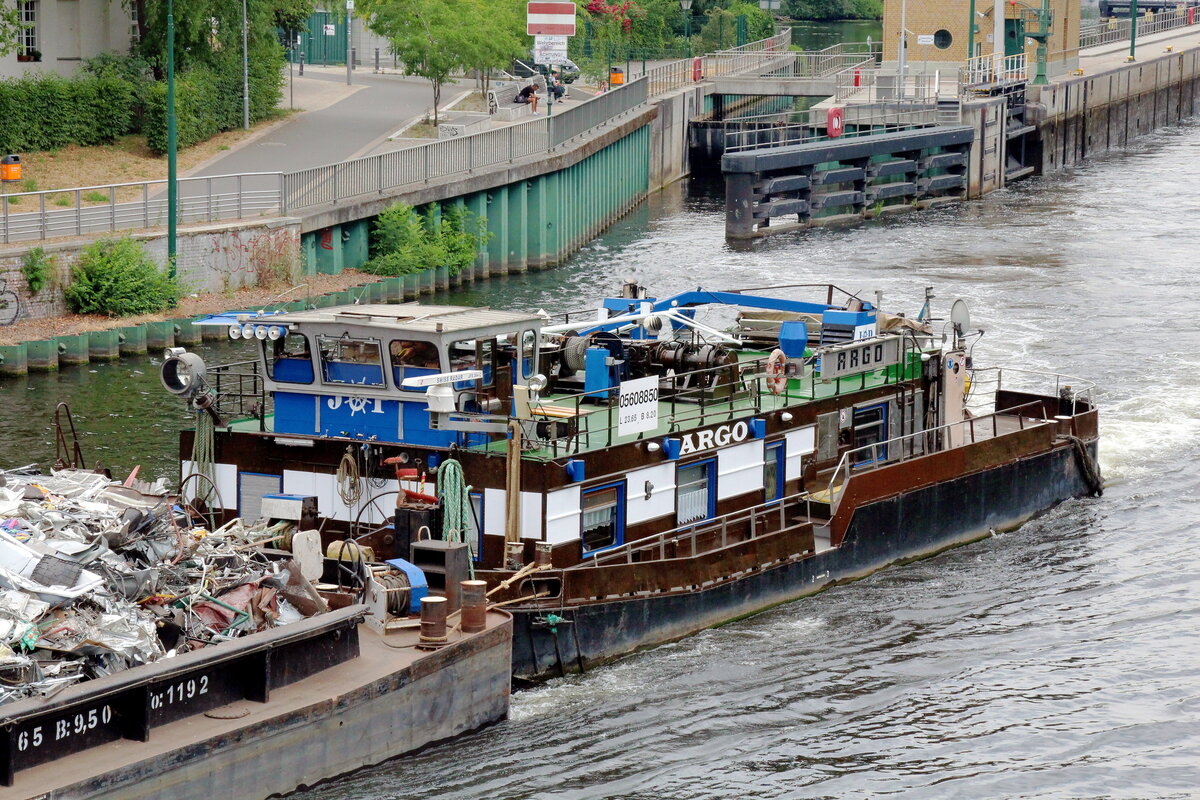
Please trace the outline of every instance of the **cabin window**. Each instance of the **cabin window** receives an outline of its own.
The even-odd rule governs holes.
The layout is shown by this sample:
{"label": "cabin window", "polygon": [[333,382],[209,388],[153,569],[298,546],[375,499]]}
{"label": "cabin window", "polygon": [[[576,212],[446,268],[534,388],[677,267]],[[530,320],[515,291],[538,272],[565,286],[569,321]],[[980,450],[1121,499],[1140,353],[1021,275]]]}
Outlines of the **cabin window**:
{"label": "cabin window", "polygon": [[679,468],[677,476],[677,523],[682,525],[710,518],[715,516],[715,500],[714,459],[704,461]]}
{"label": "cabin window", "polygon": [[[485,340],[463,340],[451,343],[449,347],[450,367],[451,372],[479,369],[483,372],[482,386],[488,386],[492,384],[493,378],[493,361],[496,344],[494,338]],[[456,388],[470,388],[474,382],[460,382],[455,383]]]}
{"label": "cabin window", "polygon": [[440,358],[437,346],[432,342],[416,340],[394,340],[390,343],[389,351],[394,383],[399,389],[404,379],[440,373]]}
{"label": "cabin window", "polygon": [[536,372],[536,347],[537,337],[535,331],[531,330],[526,330],[521,332],[521,373],[523,377],[527,378]]}
{"label": "cabin window", "polygon": [[581,495],[581,533],[583,552],[584,556],[624,543],[625,510],[624,493],[626,485],[622,482],[607,485],[583,491]]}
{"label": "cabin window", "polygon": [[783,498],[785,470],[784,466],[785,450],[785,441],[780,441],[765,446],[764,472],[765,502],[772,502]]}
{"label": "cabin window", "polygon": [[379,341],[370,339],[359,339],[321,335],[318,339],[318,346],[321,360],[322,378],[325,383],[374,386],[384,386],[384,380]]}
{"label": "cabin window", "polygon": [[301,334],[289,334],[277,340],[264,340],[263,343],[267,377],[277,382],[308,384],[312,383],[314,377],[311,351],[308,337]]}
{"label": "cabin window", "polygon": [[468,542],[474,561],[480,562],[482,554],[482,529],[484,517],[484,495],[479,492],[469,492],[470,512],[467,519],[468,533]]}
{"label": "cabin window", "polygon": [[853,418],[854,448],[868,448],[854,453],[854,464],[861,465],[886,460],[887,454],[886,444],[871,449],[870,445],[877,445],[887,440],[887,403],[854,409]]}

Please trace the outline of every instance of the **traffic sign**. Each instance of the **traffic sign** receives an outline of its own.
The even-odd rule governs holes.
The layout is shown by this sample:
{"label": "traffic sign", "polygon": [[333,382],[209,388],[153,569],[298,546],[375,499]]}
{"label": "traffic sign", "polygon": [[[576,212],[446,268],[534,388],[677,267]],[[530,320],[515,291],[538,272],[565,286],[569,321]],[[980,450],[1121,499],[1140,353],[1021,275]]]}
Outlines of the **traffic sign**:
{"label": "traffic sign", "polygon": [[574,36],[576,27],[575,22],[576,7],[573,2],[563,2],[555,0],[534,0],[527,3],[527,35],[547,35]]}
{"label": "traffic sign", "polygon": [[562,63],[568,59],[568,36],[538,35],[535,37],[534,54],[534,63],[548,66]]}

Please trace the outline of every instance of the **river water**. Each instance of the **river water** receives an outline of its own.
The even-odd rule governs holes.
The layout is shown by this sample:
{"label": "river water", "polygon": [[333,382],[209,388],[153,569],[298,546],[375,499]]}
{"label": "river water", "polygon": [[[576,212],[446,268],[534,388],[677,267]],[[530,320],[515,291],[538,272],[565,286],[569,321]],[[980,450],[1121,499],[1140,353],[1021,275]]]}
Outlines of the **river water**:
{"label": "river water", "polygon": [[[1200,452],[1200,295],[1194,275],[1194,214],[1200,211],[1200,124],[1163,131],[1067,174],[1029,181],[976,202],[850,228],[781,236],[735,250],[724,242],[721,200],[671,189],[647,202],[561,268],[472,287],[442,300],[524,308],[580,308],[632,275],[662,294],[700,285],[711,288],[831,281],[849,290],[885,292],[885,307],[916,313],[925,286],[934,285],[940,312],[963,296],[986,334],[975,348],[975,362],[1062,371],[1095,380],[1102,417],[1101,463],[1109,485],[1103,499],[1068,502],[1020,529],[711,631],[515,695],[509,720],[449,744],[311,790],[304,800],[391,798],[642,798],[654,800],[895,796],[917,798],[1192,798],[1200,785],[1200,574],[1193,551]],[[168,475],[175,433],[187,418],[159,388],[153,364],[124,362],[0,384],[0,465],[45,460],[52,446],[48,425],[54,400],[69,400],[79,413],[86,458]],[[209,360],[232,360],[237,352],[225,344],[209,349]]]}

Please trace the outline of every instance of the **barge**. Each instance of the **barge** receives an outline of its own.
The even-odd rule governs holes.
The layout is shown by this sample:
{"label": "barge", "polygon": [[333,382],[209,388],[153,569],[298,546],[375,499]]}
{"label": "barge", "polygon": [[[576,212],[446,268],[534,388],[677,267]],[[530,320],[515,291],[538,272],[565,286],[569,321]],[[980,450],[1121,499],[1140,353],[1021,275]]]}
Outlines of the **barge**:
{"label": "barge", "polygon": [[79,798],[209,800],[217,796],[253,800],[295,791],[506,718],[509,705],[512,619],[502,608],[488,609],[482,582],[467,580],[448,591],[431,589],[422,571],[405,561],[370,562],[365,552],[340,549],[324,556],[316,547],[307,507],[291,498],[266,499],[256,525],[234,519],[213,527],[156,486],[117,483],[100,474],[71,468],[45,476],[0,471],[0,798]]}
{"label": "barge", "polygon": [[[1069,498],[1101,493],[1097,419],[1089,382],[1016,368],[981,366],[973,351],[978,338],[962,300],[942,320],[931,317],[932,293],[917,316],[885,313],[881,302],[825,285],[750,291],[693,291],[659,299],[629,282],[597,308],[559,315],[419,304],[346,306],[287,313],[219,315],[204,321],[259,343],[254,360],[216,369],[193,361],[189,386],[168,385],[194,403],[200,426],[181,438],[184,486],[210,486],[216,513],[246,516],[272,492],[301,496],[319,509],[325,546],[347,539],[390,557],[429,559],[430,539],[446,548],[466,546],[466,566],[514,616],[513,677],[530,682],[581,670],[871,573],[1009,529]],[[208,425],[203,408],[219,408],[226,423]]]}

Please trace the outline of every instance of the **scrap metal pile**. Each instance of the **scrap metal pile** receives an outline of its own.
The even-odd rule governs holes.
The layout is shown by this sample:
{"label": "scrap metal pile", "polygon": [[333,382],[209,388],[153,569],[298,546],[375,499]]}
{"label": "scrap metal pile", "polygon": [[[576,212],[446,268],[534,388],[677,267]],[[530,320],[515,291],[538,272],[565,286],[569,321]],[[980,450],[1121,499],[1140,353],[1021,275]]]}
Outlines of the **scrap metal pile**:
{"label": "scrap metal pile", "polygon": [[0,704],[32,696],[47,696],[68,685],[305,618],[326,610],[326,605],[287,554],[261,549],[284,531],[281,525],[230,523],[214,530],[200,524],[170,499],[161,483],[150,485],[131,479],[122,485],[94,472],[66,470],[40,476],[24,470],[0,471]]}

